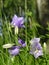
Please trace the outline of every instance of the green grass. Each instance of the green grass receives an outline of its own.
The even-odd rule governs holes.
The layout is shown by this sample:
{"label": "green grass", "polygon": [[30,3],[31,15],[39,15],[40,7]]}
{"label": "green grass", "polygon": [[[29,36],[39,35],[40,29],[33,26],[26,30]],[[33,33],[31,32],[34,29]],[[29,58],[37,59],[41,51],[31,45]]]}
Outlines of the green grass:
{"label": "green grass", "polygon": [[[5,0],[3,3],[3,0],[0,0],[1,5],[0,10],[1,8],[0,13],[2,20],[2,25],[3,23],[2,28],[2,32],[3,36],[0,36],[0,65],[49,65],[49,40],[48,42],[49,38],[49,25],[47,29],[46,27],[47,30],[45,32],[45,28],[44,28],[40,25],[39,24],[37,20],[36,19],[37,16],[35,15],[36,11],[35,12],[36,9],[35,4],[36,6],[35,1],[36,0],[29,0],[31,1],[27,0]],[[35,37],[37,37],[41,38],[41,41],[40,41],[42,45],[43,48],[43,42],[47,41],[45,42],[47,42],[47,47],[46,52],[47,50],[46,57],[44,53],[42,57],[38,57],[37,59],[33,58],[35,57],[29,53],[30,51],[30,45],[29,41],[33,38]],[[20,27],[19,32],[16,36],[14,33],[14,29],[12,26],[11,28],[10,21],[15,13],[19,16],[21,13],[19,11],[19,7],[20,5],[23,11],[24,9],[24,13],[26,18],[27,19],[25,23],[24,23],[26,27],[25,29],[21,28]],[[3,47],[1,47],[5,44],[10,43],[12,43],[10,44],[15,43],[17,46],[18,42],[17,44],[18,37],[19,37],[26,41],[27,42],[27,46],[26,47],[21,49],[20,51],[21,51],[18,56],[17,54],[15,57],[10,57],[12,56],[8,53],[8,49],[3,49]],[[29,16],[31,20],[30,22],[29,20]]]}

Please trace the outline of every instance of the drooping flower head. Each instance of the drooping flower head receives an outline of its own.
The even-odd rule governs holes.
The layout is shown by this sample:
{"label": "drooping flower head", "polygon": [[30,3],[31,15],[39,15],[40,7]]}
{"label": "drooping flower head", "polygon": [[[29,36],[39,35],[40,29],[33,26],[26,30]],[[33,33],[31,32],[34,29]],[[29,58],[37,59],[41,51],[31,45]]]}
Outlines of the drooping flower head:
{"label": "drooping flower head", "polygon": [[18,26],[20,28],[21,27],[25,27],[24,24],[24,18],[22,17],[17,17],[17,15],[14,15],[13,19],[12,17],[12,22],[11,23],[14,27]]}
{"label": "drooping flower head", "polygon": [[8,50],[9,53],[13,56],[18,55],[20,51],[20,47],[18,46],[14,46],[9,49]]}
{"label": "drooping flower head", "polygon": [[22,47],[25,47],[26,45],[25,40],[24,42],[21,38],[20,40],[19,38],[18,43],[21,44]]}
{"label": "drooping flower head", "polygon": [[35,58],[37,58],[42,55],[43,55],[43,53],[41,45],[39,42],[40,40],[40,38],[35,38],[31,40],[30,43],[31,43],[30,48],[30,54],[34,55]]}
{"label": "drooping flower head", "polygon": [[19,54],[20,50],[20,48],[27,46],[26,45],[25,41],[21,40],[23,39],[18,39],[18,44],[19,42],[20,46],[16,46],[15,44],[10,44],[10,43],[3,45],[3,48],[7,48],[10,55],[14,56]]}
{"label": "drooping flower head", "polygon": [[10,43],[3,45],[3,49],[4,48],[8,49],[9,54],[13,56],[18,55],[20,50],[20,46],[17,46],[13,44],[8,44]]}

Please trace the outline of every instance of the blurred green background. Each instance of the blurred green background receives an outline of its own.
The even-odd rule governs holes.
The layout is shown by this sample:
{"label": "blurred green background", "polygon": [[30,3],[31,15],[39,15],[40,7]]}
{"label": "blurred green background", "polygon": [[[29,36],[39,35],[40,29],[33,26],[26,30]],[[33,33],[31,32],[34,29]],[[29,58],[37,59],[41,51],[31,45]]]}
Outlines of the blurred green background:
{"label": "blurred green background", "polygon": [[[2,30],[3,31],[0,30],[2,32],[2,36],[0,36],[0,65],[35,65],[34,62],[34,57],[33,57],[27,52],[25,52],[26,51],[25,47],[24,50],[23,48],[24,52],[22,52],[21,51],[20,57],[16,56],[14,61],[13,63],[9,57],[7,50],[4,50],[2,47],[3,44],[10,43],[15,43],[15,36],[13,32],[14,32],[12,28],[8,28],[10,27],[9,23],[12,21],[12,17],[13,17],[15,13],[17,16],[23,16],[25,19],[25,24],[26,28],[24,29],[19,29],[19,32],[18,37],[23,38],[21,39],[27,40],[28,50],[29,52],[29,44],[30,46],[29,41],[30,40],[35,37],[40,37],[41,41],[40,41],[43,47],[43,43],[46,42],[47,46],[47,53],[46,58],[43,58],[44,56],[42,58],[35,60],[36,64],[37,65],[46,65],[46,59],[47,61],[47,65],[49,65],[49,53],[48,55],[49,51],[49,21],[46,22],[48,22],[47,25],[47,26],[41,24],[43,24],[43,20],[40,24],[39,13],[37,5],[37,1],[35,0],[0,0],[0,19],[1,25],[0,26]],[[2,61],[1,59],[2,57]],[[22,58],[22,62],[21,60]]]}

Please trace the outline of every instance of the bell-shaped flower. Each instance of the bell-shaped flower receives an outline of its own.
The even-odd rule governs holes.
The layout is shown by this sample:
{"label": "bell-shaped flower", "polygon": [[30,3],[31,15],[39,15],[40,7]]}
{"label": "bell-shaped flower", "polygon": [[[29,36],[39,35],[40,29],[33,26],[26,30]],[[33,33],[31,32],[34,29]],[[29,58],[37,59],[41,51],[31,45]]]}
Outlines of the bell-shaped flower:
{"label": "bell-shaped flower", "polygon": [[13,56],[18,55],[20,51],[20,46],[14,46],[8,49],[9,54],[11,54]]}
{"label": "bell-shaped flower", "polygon": [[12,24],[15,28],[16,26],[20,28],[22,27],[26,27],[24,25],[24,18],[22,17],[18,17],[17,15],[13,15],[15,16],[12,18],[11,26]]}
{"label": "bell-shaped flower", "polygon": [[21,46],[17,46],[13,44],[7,43],[9,44],[5,44],[4,43],[3,48],[8,49],[9,54],[12,56],[18,55],[20,50]]}
{"label": "bell-shaped flower", "polygon": [[43,55],[43,51],[40,43],[39,44],[40,38],[35,38],[31,40],[30,43],[31,43],[30,46],[30,54],[34,55],[35,58],[39,58],[38,57]]}
{"label": "bell-shaped flower", "polygon": [[22,47],[26,47],[26,42],[21,39],[19,39],[18,42]]}

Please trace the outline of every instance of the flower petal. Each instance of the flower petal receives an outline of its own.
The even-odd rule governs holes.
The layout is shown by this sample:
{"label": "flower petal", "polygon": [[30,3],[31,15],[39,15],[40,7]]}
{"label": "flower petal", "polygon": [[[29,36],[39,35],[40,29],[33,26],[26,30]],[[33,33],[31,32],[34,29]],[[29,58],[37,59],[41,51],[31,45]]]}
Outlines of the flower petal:
{"label": "flower petal", "polygon": [[20,43],[22,47],[25,47],[26,45],[25,41],[24,41],[20,39],[18,41],[19,45]]}
{"label": "flower petal", "polygon": [[42,50],[39,50],[36,54],[34,51],[34,57],[37,58],[40,56],[44,55],[43,54]]}
{"label": "flower petal", "polygon": [[23,26],[24,24],[24,18],[22,17],[17,17],[15,14],[12,20],[11,25],[15,26],[14,27],[18,26],[20,28],[21,27],[25,27]]}
{"label": "flower petal", "polygon": [[13,48],[9,49],[8,52],[13,56],[18,55],[20,50],[18,47],[19,46],[13,46]]}

